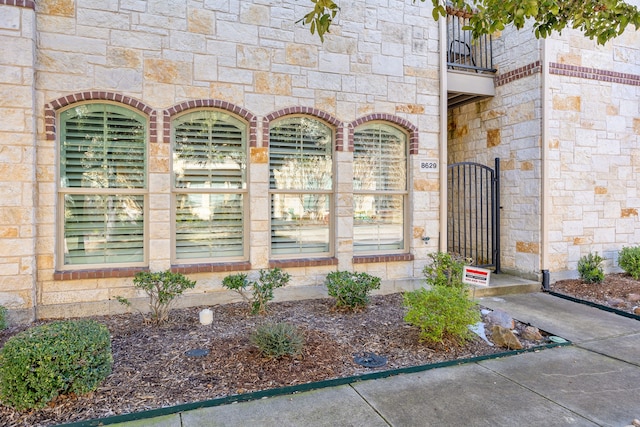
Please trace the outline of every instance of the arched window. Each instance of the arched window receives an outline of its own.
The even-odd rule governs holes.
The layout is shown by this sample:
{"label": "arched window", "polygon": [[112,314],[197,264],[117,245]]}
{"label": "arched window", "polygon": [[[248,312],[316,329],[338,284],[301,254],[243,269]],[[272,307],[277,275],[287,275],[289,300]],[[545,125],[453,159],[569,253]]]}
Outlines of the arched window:
{"label": "arched window", "polygon": [[406,252],[407,230],[406,214],[408,201],[407,178],[407,135],[399,129],[384,123],[372,122],[356,128],[354,134],[354,242],[354,252],[361,254],[386,254]]}
{"label": "arched window", "polygon": [[291,257],[330,256],[332,252],[331,214],[333,207],[333,130],[322,122],[311,117],[295,116],[281,119],[274,122],[270,126],[269,149],[271,222],[271,255],[276,258]]}
{"label": "arched window", "polygon": [[58,268],[73,266],[103,266],[107,264],[122,266],[142,265],[146,262],[145,213],[147,186],[147,143],[148,139],[147,118],[138,112],[122,106],[109,103],[85,103],[72,106],[59,114],[60,133],[58,205],[60,221],[59,241],[60,253],[65,255],[58,260]]}
{"label": "arched window", "polygon": [[198,261],[240,260],[247,257],[245,226],[247,216],[247,124],[226,112],[214,110],[197,110],[175,117],[172,122],[172,159],[175,229],[174,259],[181,262]]}

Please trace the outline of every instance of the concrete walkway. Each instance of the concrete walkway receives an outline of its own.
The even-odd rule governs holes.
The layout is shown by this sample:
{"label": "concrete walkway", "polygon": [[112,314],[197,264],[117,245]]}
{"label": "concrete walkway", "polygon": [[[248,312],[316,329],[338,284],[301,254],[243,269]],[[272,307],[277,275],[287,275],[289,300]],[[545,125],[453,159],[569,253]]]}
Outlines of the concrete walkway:
{"label": "concrete walkway", "polygon": [[531,293],[496,297],[485,297],[479,301],[490,308],[505,310],[517,319],[573,341],[573,345],[497,359],[368,381],[292,395],[202,409],[147,420],[125,423],[117,426],[195,427],[200,426],[368,426],[627,426],[640,417],[640,321],[623,317],[541,293]]}

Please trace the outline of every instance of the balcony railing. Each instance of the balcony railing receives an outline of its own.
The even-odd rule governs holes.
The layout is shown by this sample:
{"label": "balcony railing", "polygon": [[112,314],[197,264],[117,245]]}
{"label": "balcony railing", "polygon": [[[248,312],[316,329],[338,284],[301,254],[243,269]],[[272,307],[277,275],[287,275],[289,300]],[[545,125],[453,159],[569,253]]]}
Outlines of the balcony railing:
{"label": "balcony railing", "polygon": [[463,11],[447,7],[447,65],[448,69],[459,70],[480,73],[495,73],[496,70],[493,65],[492,50],[492,37],[489,35],[484,35],[474,39],[470,30],[463,29],[468,25],[470,15]]}

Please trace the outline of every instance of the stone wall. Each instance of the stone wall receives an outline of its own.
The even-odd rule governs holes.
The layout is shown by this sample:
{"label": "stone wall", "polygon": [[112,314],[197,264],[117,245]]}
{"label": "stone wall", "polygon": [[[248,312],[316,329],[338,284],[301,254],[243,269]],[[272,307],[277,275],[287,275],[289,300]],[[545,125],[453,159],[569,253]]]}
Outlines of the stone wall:
{"label": "stone wall", "polygon": [[0,304],[10,309],[11,317],[21,321],[32,318],[35,289],[36,266],[34,249],[35,227],[35,181],[37,172],[34,167],[36,154],[33,85],[34,81],[35,33],[35,15],[33,2],[14,2],[0,1],[0,43],[2,50],[0,57],[0,149],[0,234],[2,241],[0,248]]}
{"label": "stone wall", "polygon": [[499,157],[501,162],[501,262],[503,270],[536,279],[540,269],[541,159],[540,145],[542,113],[541,109],[540,42],[531,36],[530,27],[519,31],[508,27],[500,34],[494,36],[494,65],[498,70],[496,77],[496,95],[490,99],[450,110],[448,120],[448,164],[465,161],[477,162],[493,168],[494,158]]}
{"label": "stone wall", "polygon": [[[295,21],[308,11],[309,4],[293,0],[280,2],[144,1],[99,2],[91,0],[41,0],[37,7],[38,48],[36,56],[35,107],[28,105],[27,115],[34,109],[38,125],[36,161],[22,162],[30,174],[37,170],[37,304],[39,317],[71,316],[122,311],[114,296],[137,297],[129,272],[114,270],[103,272],[60,272],[56,270],[56,162],[58,142],[55,127],[56,112],[74,100],[105,99],[135,105],[152,118],[149,151],[149,268],[155,271],[171,268],[171,193],[169,128],[167,111],[190,100],[245,110],[256,119],[249,163],[250,219],[250,265],[237,266],[254,276],[259,268],[269,268],[269,222],[267,145],[264,118],[287,108],[329,118],[339,126],[335,131],[349,137],[350,124],[361,118],[388,118],[402,124],[412,136],[412,154],[410,158],[409,257],[376,259],[353,264],[352,152],[347,149],[337,151],[335,250],[336,264],[291,263],[286,266],[295,284],[279,293],[277,298],[297,298],[321,295],[325,273],[337,269],[368,271],[385,279],[385,291],[396,290],[420,276],[427,252],[438,249],[438,175],[418,172],[420,158],[438,158],[439,82],[438,25],[433,22],[428,5],[397,0],[383,3],[371,0],[341,5],[340,18],[323,44]],[[198,304],[225,302],[234,296],[221,290],[221,279],[232,271],[225,267],[199,273],[185,269],[199,283],[181,303]],[[428,245],[422,241],[422,236],[432,236]],[[16,8],[5,6],[13,15]]]}
{"label": "stone wall", "polygon": [[640,78],[640,33],[629,31],[602,47],[570,30],[562,38],[556,37],[549,43],[549,57],[550,65],[548,110],[549,114],[549,172],[551,184],[549,196],[552,206],[550,218],[550,270],[555,273],[552,277],[559,278],[575,276],[579,258],[596,251],[606,259],[605,264],[607,271],[617,270],[617,254],[622,247],[639,245],[640,241],[640,192]]}

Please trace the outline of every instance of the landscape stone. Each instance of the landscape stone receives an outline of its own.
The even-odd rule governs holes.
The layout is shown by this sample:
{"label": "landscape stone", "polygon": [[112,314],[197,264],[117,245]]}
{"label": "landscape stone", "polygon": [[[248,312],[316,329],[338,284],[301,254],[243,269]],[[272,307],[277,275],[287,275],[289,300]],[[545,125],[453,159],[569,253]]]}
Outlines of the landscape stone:
{"label": "landscape stone", "polygon": [[491,328],[492,335],[492,339],[495,345],[500,347],[504,347],[511,350],[518,350],[523,348],[522,344],[509,328],[505,328],[499,325],[495,324]]}
{"label": "landscape stone", "polygon": [[494,310],[486,315],[485,318],[486,322],[490,325],[498,325],[504,328],[509,329],[515,329],[515,324],[514,320],[509,314],[504,311],[500,310]]}
{"label": "landscape stone", "polygon": [[533,341],[538,341],[543,339],[543,338],[538,328],[532,326],[529,326],[525,327],[522,333],[522,339]]}
{"label": "landscape stone", "polygon": [[632,303],[636,303],[640,301],[640,294],[632,293],[631,293],[627,295],[627,300]]}

